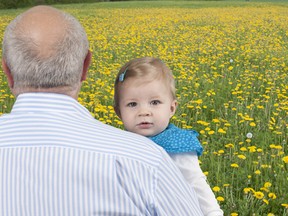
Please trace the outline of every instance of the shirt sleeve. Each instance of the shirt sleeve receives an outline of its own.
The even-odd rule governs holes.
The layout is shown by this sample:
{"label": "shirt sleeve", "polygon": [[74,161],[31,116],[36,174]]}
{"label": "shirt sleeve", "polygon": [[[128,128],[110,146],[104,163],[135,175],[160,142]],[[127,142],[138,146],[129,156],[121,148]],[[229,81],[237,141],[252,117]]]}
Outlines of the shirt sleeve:
{"label": "shirt sleeve", "polygon": [[193,187],[195,191],[200,204],[200,207],[205,216],[223,216],[223,212],[220,207],[216,199],[214,194],[206,180],[206,177],[202,171],[199,164],[198,159],[196,152],[189,152],[191,153],[169,154],[177,166],[188,183]]}
{"label": "shirt sleeve", "polygon": [[163,152],[163,160],[160,161],[159,168],[156,176],[155,191],[155,207],[156,215],[167,216],[175,215],[188,216],[195,215],[199,216],[203,215],[199,205],[199,201],[193,188],[188,185],[177,167],[166,152]]}

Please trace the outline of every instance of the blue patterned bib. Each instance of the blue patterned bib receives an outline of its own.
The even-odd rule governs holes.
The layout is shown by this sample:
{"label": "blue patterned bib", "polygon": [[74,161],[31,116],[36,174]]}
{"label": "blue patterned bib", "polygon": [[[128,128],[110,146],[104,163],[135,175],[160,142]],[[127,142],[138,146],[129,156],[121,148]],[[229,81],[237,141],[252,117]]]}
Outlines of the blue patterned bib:
{"label": "blue patterned bib", "polygon": [[167,128],[164,131],[157,135],[152,137],[147,137],[149,138],[157,144],[164,148],[165,149],[167,153],[182,153],[196,151],[198,156],[202,155],[203,149],[203,148],[197,138],[199,135],[196,131],[192,130],[189,130],[181,129],[177,127],[173,124],[169,124]]}

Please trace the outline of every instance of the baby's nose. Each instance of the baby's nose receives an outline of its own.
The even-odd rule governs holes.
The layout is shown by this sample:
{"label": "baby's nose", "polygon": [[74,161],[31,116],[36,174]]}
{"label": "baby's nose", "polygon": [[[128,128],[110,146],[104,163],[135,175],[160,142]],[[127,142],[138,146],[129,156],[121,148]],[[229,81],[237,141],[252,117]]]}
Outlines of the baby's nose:
{"label": "baby's nose", "polygon": [[147,116],[151,115],[151,111],[147,108],[142,108],[139,113],[139,116]]}

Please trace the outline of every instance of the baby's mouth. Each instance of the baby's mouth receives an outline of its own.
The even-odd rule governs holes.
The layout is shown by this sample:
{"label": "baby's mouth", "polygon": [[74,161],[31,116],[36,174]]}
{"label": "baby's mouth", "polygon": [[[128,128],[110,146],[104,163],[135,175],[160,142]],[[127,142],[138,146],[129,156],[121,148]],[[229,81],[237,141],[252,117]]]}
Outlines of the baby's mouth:
{"label": "baby's mouth", "polygon": [[148,128],[152,126],[153,124],[149,122],[142,122],[136,125],[139,127],[142,128]]}

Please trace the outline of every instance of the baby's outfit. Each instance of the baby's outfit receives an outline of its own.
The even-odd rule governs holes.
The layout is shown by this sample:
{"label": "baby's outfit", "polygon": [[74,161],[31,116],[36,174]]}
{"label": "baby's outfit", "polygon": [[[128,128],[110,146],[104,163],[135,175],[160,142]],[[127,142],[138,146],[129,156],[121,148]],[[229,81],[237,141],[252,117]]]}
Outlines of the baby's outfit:
{"label": "baby's outfit", "polygon": [[223,216],[223,211],[221,210],[213,192],[207,182],[206,177],[202,171],[199,164],[198,160],[198,156],[202,155],[203,149],[197,137],[199,134],[195,130],[191,130],[181,129],[177,127],[173,124],[169,124],[167,128],[162,132],[152,137],[148,137],[157,144],[164,148],[176,164],[189,184],[193,187],[196,192],[200,205],[202,211],[205,216]]}

